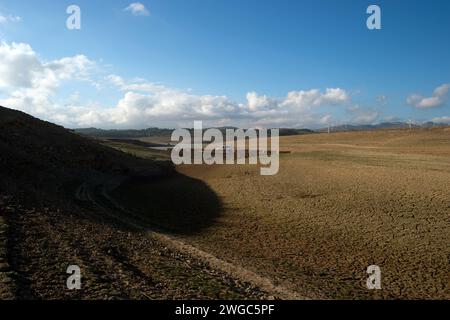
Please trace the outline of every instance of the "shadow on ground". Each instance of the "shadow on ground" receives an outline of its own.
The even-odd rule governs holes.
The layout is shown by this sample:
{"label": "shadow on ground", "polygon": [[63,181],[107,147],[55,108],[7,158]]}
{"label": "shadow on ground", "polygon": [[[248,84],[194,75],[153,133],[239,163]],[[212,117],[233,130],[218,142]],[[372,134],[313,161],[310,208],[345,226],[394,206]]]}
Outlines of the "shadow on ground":
{"label": "shadow on ground", "polygon": [[131,179],[116,189],[111,195],[122,206],[136,214],[147,224],[175,234],[190,235],[198,233],[207,228],[213,225],[220,216],[222,212],[222,203],[220,199],[210,187],[202,181],[177,173],[173,173],[172,175],[155,179]]}

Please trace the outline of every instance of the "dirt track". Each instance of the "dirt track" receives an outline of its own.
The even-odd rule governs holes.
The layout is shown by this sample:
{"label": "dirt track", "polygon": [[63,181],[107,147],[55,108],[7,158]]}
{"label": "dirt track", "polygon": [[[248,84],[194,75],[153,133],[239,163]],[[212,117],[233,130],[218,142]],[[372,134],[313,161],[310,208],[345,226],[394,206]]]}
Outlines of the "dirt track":
{"label": "dirt track", "polygon": [[270,280],[254,273],[238,265],[227,262],[182,241],[173,236],[166,234],[161,230],[154,228],[151,230],[141,221],[137,215],[118,204],[116,200],[111,197],[106,190],[109,186],[103,185],[95,191],[89,188],[86,184],[82,184],[76,190],[75,194],[77,199],[81,201],[87,202],[105,210],[111,217],[119,222],[143,232],[150,238],[161,243],[172,249],[185,255],[203,262],[206,265],[213,269],[225,274],[231,279],[245,283],[251,284],[252,288],[258,288],[266,293],[270,297],[277,299],[297,300],[302,299],[311,299],[312,296],[306,297],[284,287],[274,285]]}

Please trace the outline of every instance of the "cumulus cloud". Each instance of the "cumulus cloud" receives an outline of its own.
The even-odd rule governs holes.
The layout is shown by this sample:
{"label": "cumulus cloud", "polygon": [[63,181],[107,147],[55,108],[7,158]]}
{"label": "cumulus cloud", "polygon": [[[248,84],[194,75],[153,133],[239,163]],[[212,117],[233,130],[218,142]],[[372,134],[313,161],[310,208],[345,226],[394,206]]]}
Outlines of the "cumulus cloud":
{"label": "cumulus cloud", "polygon": [[125,11],[129,11],[130,12],[134,15],[137,16],[147,16],[150,14],[148,9],[147,9],[145,5],[139,2],[134,2],[136,3],[131,3],[126,9],[125,7]]}
{"label": "cumulus cloud", "polygon": [[16,23],[22,21],[22,18],[18,16],[10,15],[6,15],[0,14],[0,26],[1,24]]}
{"label": "cumulus cloud", "polygon": [[96,64],[83,55],[79,55],[46,62],[42,61],[28,44],[18,43],[8,44],[4,42],[0,44],[0,90],[1,91],[10,93],[6,98],[0,99],[0,103],[6,106],[28,112],[38,116],[47,116],[51,114],[55,111],[51,99],[56,93],[62,82],[67,80],[76,79],[81,80],[88,77],[89,70]]}
{"label": "cumulus cloud", "polygon": [[43,87],[51,89],[57,87],[62,80],[70,79],[75,77],[79,78],[88,77],[89,69],[95,66],[95,62],[91,61],[85,55],[77,55],[47,62],[42,61],[28,44],[20,43],[16,43],[8,44],[3,41],[0,45],[0,73],[3,75],[0,78],[0,87],[15,88],[34,88]]}
{"label": "cumulus cloud", "polygon": [[[92,126],[108,128],[132,128],[154,126],[179,126],[192,124],[193,120],[202,120],[209,125],[272,126],[319,126],[330,122],[331,115],[323,111],[321,107],[347,104],[350,100],[348,93],[342,88],[331,88],[323,90],[315,89],[289,92],[285,97],[270,97],[250,91],[246,96],[246,101],[239,103],[223,95],[203,95],[193,94],[189,91],[171,88],[161,84],[149,82],[143,79],[125,79],[117,75],[110,75],[103,78],[100,88],[93,79],[97,71],[97,64],[83,55],[78,55],[44,62],[28,44],[20,43],[0,43],[0,104],[10,108],[21,110],[46,120],[56,122],[67,127],[81,127]],[[71,93],[64,104],[59,102],[61,88],[66,82],[83,81],[94,85],[99,90],[112,89],[122,95],[114,105],[104,105],[101,100],[82,105],[80,92]]]}
{"label": "cumulus cloud", "polygon": [[0,46],[0,72],[2,75],[0,78],[0,87],[31,87],[33,79],[35,74],[41,71],[42,66],[35,53],[29,45],[25,44],[19,44],[13,43],[11,46],[3,42]]}
{"label": "cumulus cloud", "polygon": [[247,100],[247,104],[249,111],[268,110],[276,108],[277,108],[278,102],[274,99],[269,98],[264,95],[263,96],[259,96],[256,92],[250,92],[246,94]]}
{"label": "cumulus cloud", "polygon": [[446,124],[450,124],[450,116],[445,116],[443,117],[437,117],[432,119],[432,122]]}
{"label": "cumulus cloud", "polygon": [[435,89],[431,97],[424,97],[418,94],[414,94],[410,95],[407,99],[407,103],[417,108],[424,109],[439,107],[445,104],[448,94],[450,90],[450,84],[443,84]]}
{"label": "cumulus cloud", "polygon": [[282,106],[292,108],[299,110],[308,110],[314,107],[317,107],[325,105],[334,105],[344,103],[348,101],[349,97],[345,90],[338,88],[329,88],[322,94],[318,89],[314,89],[307,91],[291,91],[281,104]]}
{"label": "cumulus cloud", "polygon": [[314,89],[307,91],[293,91],[283,98],[274,98],[252,92],[246,93],[247,103],[238,103],[225,96],[195,95],[184,91],[166,87],[160,84],[150,83],[143,80],[128,81],[116,75],[110,75],[106,79],[120,90],[125,92],[125,96],[119,102],[113,116],[114,122],[121,123],[141,121],[162,120],[166,121],[211,120],[223,124],[228,120],[233,123],[242,122],[261,125],[286,123],[286,125],[301,122],[308,118],[311,124],[314,117],[317,124],[321,121],[309,114],[315,109],[322,106],[329,105],[343,104],[350,100],[344,89],[328,89],[324,92]]}
{"label": "cumulus cloud", "polygon": [[117,75],[110,75],[105,78],[109,83],[115,86],[122,91],[134,91],[151,93],[165,91],[170,90],[161,84],[151,83],[142,79],[135,79],[131,81],[126,81],[121,77]]}
{"label": "cumulus cloud", "polygon": [[209,120],[217,120],[229,116],[233,116],[238,110],[238,106],[234,103],[224,96],[197,95],[193,95],[180,91],[171,90],[151,95],[133,92],[127,92],[114,109],[110,110],[110,116],[109,120],[117,124],[131,124],[144,125],[156,120],[174,122],[178,121]]}

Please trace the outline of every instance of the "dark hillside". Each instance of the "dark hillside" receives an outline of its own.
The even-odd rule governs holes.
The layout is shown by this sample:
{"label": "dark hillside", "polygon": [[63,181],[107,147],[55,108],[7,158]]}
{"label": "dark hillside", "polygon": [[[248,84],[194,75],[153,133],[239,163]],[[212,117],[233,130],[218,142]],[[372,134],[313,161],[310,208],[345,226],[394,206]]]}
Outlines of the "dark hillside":
{"label": "dark hillside", "polygon": [[36,119],[24,113],[0,107],[0,177],[0,190],[7,192],[15,192],[20,191],[30,193],[36,192],[41,193],[55,192],[63,185],[74,179],[79,180],[88,180],[103,179],[111,175],[124,177],[133,175],[156,176],[170,172],[171,168],[168,164],[158,163],[135,158],[100,144],[88,138],[79,135],[56,125]]}

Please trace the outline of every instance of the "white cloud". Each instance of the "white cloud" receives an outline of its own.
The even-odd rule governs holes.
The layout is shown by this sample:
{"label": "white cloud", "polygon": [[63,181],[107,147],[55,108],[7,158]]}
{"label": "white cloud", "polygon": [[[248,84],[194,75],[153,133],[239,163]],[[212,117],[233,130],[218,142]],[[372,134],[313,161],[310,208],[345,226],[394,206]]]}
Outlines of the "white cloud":
{"label": "white cloud", "polygon": [[126,9],[125,7],[125,11],[130,11],[133,15],[138,16],[147,16],[150,14],[148,9],[145,6],[145,5],[139,2],[134,2],[136,3],[131,3]]}
{"label": "white cloud", "polygon": [[0,103],[8,107],[17,109],[50,119],[55,111],[55,107],[51,100],[57,91],[63,81],[75,79],[82,80],[88,77],[89,69],[93,67],[95,63],[82,55],[55,60],[48,62],[42,61],[28,44],[18,43],[9,44],[2,42],[0,47],[0,90],[9,93],[6,98],[0,99]]}
{"label": "white cloud", "polygon": [[[316,89],[289,92],[286,97],[278,98],[259,95],[255,92],[249,92],[244,103],[235,102],[226,96],[216,95],[196,95],[187,90],[174,89],[160,84],[138,79],[127,80],[117,75],[111,75],[103,79],[101,87],[93,78],[97,76],[97,64],[83,55],[78,55],[44,62],[28,44],[20,43],[0,43],[0,104],[10,108],[21,110],[43,119],[61,124],[67,127],[79,127],[94,126],[108,128],[132,128],[154,126],[179,126],[192,125],[193,120],[202,120],[209,125],[274,126],[320,126],[330,121],[331,115],[323,111],[320,107],[336,105],[345,105],[351,100],[345,89],[333,88],[323,91]],[[76,92],[61,101],[60,90],[66,82],[83,81],[101,90],[113,90],[123,93],[118,102],[108,106],[102,105],[102,101],[82,104],[82,93]]]}
{"label": "white cloud", "polygon": [[22,20],[22,18],[18,16],[10,15],[4,15],[0,14],[0,24],[4,24],[13,23],[21,22]]}
{"label": "white cloud", "polygon": [[314,89],[307,91],[293,91],[288,93],[288,95],[281,104],[282,106],[299,110],[309,110],[314,107],[317,107],[325,105],[334,105],[341,104],[345,103],[349,101],[349,97],[346,91],[342,89],[338,88],[326,89],[325,93],[321,93],[318,89]]}
{"label": "white cloud", "polygon": [[25,44],[19,44],[13,43],[11,46],[3,42],[0,46],[0,74],[2,75],[0,78],[0,87],[31,87],[34,75],[42,71],[42,66],[35,53],[29,45]]}
{"label": "white cloud", "polygon": [[407,103],[417,108],[424,109],[439,107],[445,104],[447,97],[448,93],[450,90],[450,84],[443,84],[435,89],[431,97],[424,97],[418,94],[414,94],[410,95],[407,99]]}
{"label": "white cloud", "polygon": [[432,122],[446,124],[450,124],[450,116],[445,116],[443,117],[437,117],[432,119]]}
{"label": "white cloud", "polygon": [[308,115],[321,106],[343,104],[349,101],[349,95],[342,89],[327,89],[324,93],[316,89],[305,91],[292,91],[284,98],[272,98],[252,92],[247,93],[247,103],[237,103],[225,96],[195,95],[185,91],[169,88],[159,84],[146,82],[142,80],[134,81],[127,81],[116,75],[110,75],[106,79],[116,87],[125,92],[125,96],[118,104],[112,118],[115,123],[122,123],[150,122],[155,120],[174,121],[203,120],[224,123],[228,120],[234,123],[241,122],[250,125],[256,124],[283,123],[287,125],[300,123],[308,118],[308,123],[313,123],[312,118],[316,118],[315,124],[321,123],[316,116]]}
{"label": "white cloud", "polygon": [[107,81],[117,87],[122,91],[134,91],[151,93],[165,91],[169,90],[165,86],[158,84],[148,82],[142,79],[136,79],[130,82],[125,81],[122,77],[115,75],[110,75],[106,77]]}
{"label": "white cloud", "polygon": [[265,96],[260,96],[255,92],[251,92],[247,93],[247,103],[249,111],[268,110],[273,109],[277,107],[277,101],[274,99],[269,98],[264,95]]}
{"label": "white cloud", "polygon": [[0,45],[0,75],[0,87],[13,88],[44,88],[52,89],[58,86],[60,81],[71,79],[75,77],[82,79],[83,77],[87,78],[89,73],[89,69],[95,66],[95,62],[91,61],[83,55],[79,55],[71,57],[66,57],[61,59],[48,62],[42,61],[28,44],[20,43],[16,43],[8,44],[3,41]]}

